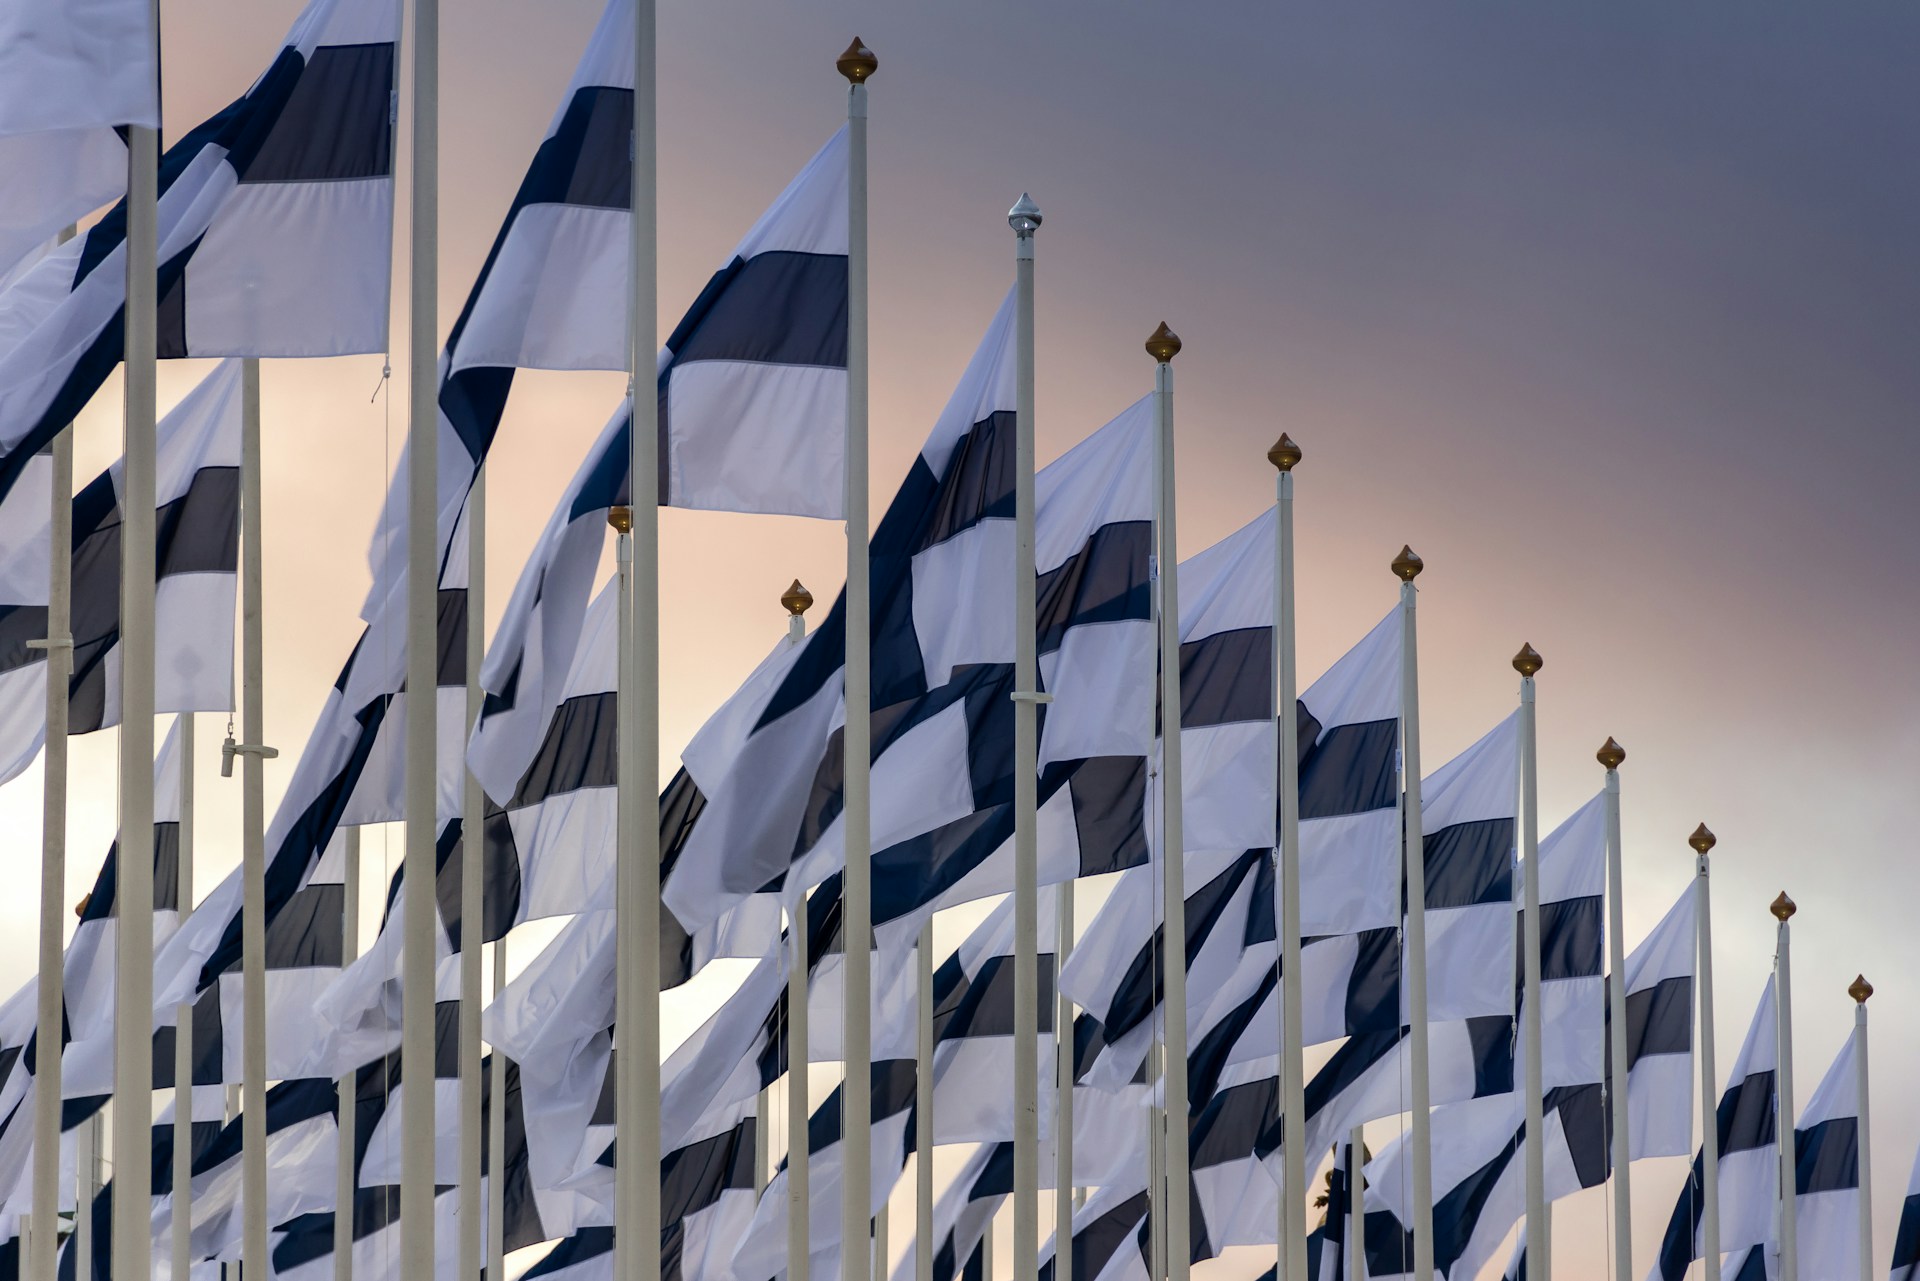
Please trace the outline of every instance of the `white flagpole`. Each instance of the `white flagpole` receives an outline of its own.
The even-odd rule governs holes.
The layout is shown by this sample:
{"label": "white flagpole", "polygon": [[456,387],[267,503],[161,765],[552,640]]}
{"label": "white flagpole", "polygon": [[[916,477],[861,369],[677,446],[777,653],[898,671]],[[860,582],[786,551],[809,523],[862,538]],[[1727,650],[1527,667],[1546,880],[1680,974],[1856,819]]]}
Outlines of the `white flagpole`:
{"label": "white flagpole", "polygon": [[[789,939],[792,954],[787,986],[787,1074],[786,1093],[788,1164],[787,1211],[788,1277],[809,1276],[810,1240],[810,1207],[808,1125],[810,1117],[809,1064],[809,1017],[808,928],[805,892],[801,892],[789,914]],[[815,599],[796,578],[780,601],[789,613],[788,645],[800,645],[806,637],[805,614]]]}
{"label": "white flagpole", "polygon": [[404,872],[402,1046],[401,1273],[409,1277],[430,1277],[436,1262],[434,1215],[436,846],[437,842],[437,579],[439,552],[437,525],[437,430],[438,30],[439,0],[413,0],[413,94],[408,363],[409,472],[408,571],[404,789],[406,826]]}
{"label": "white flagpole", "polygon": [[1055,1167],[1054,1227],[1055,1241],[1069,1243],[1064,1252],[1056,1248],[1054,1281],[1074,1281],[1071,1239],[1075,1189],[1073,1174],[1074,1140],[1074,1004],[1061,989],[1058,976],[1072,954],[1075,930],[1074,881],[1059,885],[1056,902],[1056,925],[1054,1038],[1056,1095],[1053,1126]]}
{"label": "white flagpole", "polygon": [[[157,130],[135,126],[126,132],[129,156],[126,233],[127,275],[124,332],[124,467],[120,498],[123,523],[119,762],[119,849],[116,900],[116,977],[113,1154],[118,1195],[113,1200],[112,1276],[144,1279],[151,1270],[151,1206],[153,882],[156,518]],[[158,2],[149,1],[157,68],[159,34]]]}
{"label": "white flagpole", "polygon": [[1037,711],[1039,698],[1037,667],[1034,474],[1035,350],[1035,239],[1043,215],[1025,192],[1006,215],[1016,237],[1016,348],[1015,541],[1013,576],[1015,650],[1014,701],[1014,793],[1015,797],[1014,958],[1015,987],[1013,1084],[1014,1146],[1012,1276],[1022,1281],[1035,1275],[1038,1267],[1038,1066]]}
{"label": "white flagpole", "polygon": [[1421,789],[1416,609],[1417,591],[1413,582],[1425,565],[1406,545],[1391,566],[1402,582],[1401,776],[1406,911],[1404,929],[1411,1069],[1408,1105],[1412,1115],[1412,1178],[1414,1261],[1416,1281],[1434,1281],[1434,1268],[1429,1059],[1425,901],[1424,836]]}
{"label": "white flagpole", "polygon": [[1284,432],[1267,454],[1276,471],[1275,605],[1273,633],[1279,874],[1276,878],[1281,1025],[1279,1031],[1277,1068],[1283,1141],[1283,1178],[1279,1198],[1277,1273],[1278,1281],[1306,1281],[1305,1160],[1302,949],[1300,888],[1299,775],[1293,505],[1295,468],[1303,457],[1300,447]]}
{"label": "white flagpole", "polygon": [[1790,920],[1798,908],[1783,890],[1768,909],[1777,920],[1776,985],[1778,1053],[1776,1081],[1776,1132],[1778,1140],[1779,1268],[1777,1281],[1798,1281],[1797,1230],[1797,1163],[1794,1125],[1798,1113],[1795,1106],[1792,1066]]}
{"label": "white flagpole", "polygon": [[934,1188],[933,1181],[934,1120],[933,1057],[933,926],[931,917],[922,928],[916,948],[917,966],[915,1117],[915,1281],[932,1281]]}
{"label": "white flagpole", "polygon": [[[176,1006],[173,1074],[174,1104],[170,1230],[172,1276],[186,1281],[191,1268],[191,1176],[193,1116],[192,1099],[192,1004],[183,1001]],[[178,715],[180,775],[178,782],[178,817],[176,847],[176,914],[182,921],[191,910],[193,897],[195,724],[192,712]]]}
{"label": "white flagpole", "polygon": [[1162,740],[1162,861],[1164,905],[1164,1011],[1165,1025],[1163,1153],[1165,1168],[1165,1275],[1168,1281],[1187,1281],[1191,1258],[1187,1077],[1187,1010],[1184,893],[1184,843],[1182,791],[1180,649],[1172,360],[1183,344],[1163,321],[1143,345],[1156,362],[1155,400],[1156,454],[1156,536]]}
{"label": "white flagpole", "polygon": [[846,575],[844,777],[845,872],[843,883],[845,966],[843,1125],[842,1267],[844,1281],[869,1281],[869,1252],[863,1248],[870,1222],[871,1160],[871,840],[870,823],[871,717],[868,454],[868,277],[867,80],[877,68],[877,59],[856,37],[835,65],[849,83],[847,106],[849,141],[848,232],[848,383],[845,451]]}
{"label": "white flagpole", "polygon": [[1527,643],[1511,662],[1520,675],[1521,852],[1523,859],[1523,1016],[1525,1139],[1524,1175],[1525,1179],[1528,1281],[1550,1281],[1551,1240],[1544,1166],[1544,1109],[1542,1083],[1541,920],[1539,872],[1536,677],[1543,664],[1540,655]]}
{"label": "white flagpole", "polygon": [[[350,1069],[337,1083],[338,1108],[334,1230],[333,1235],[333,1281],[352,1281],[353,1222],[357,1181],[353,1161],[356,1144],[356,1076]],[[342,964],[349,964],[358,956],[361,856],[359,827],[351,825],[344,830],[344,884],[342,926]],[[184,1276],[176,1276],[175,1281],[188,1281]]]}
{"label": "white flagpole", "polygon": [[[46,650],[46,718],[37,1004],[37,1045],[61,1045],[64,1010],[64,922],[69,706],[72,663],[71,592],[73,469],[72,428],[67,426],[56,435],[51,445],[49,579],[47,634],[40,644]],[[60,1054],[41,1054],[36,1065],[32,1191],[32,1232],[27,1243],[28,1275],[35,1281],[52,1281],[57,1266],[62,1065]],[[61,232],[61,244],[73,238],[74,227]]]}
{"label": "white flagpole", "polygon": [[[485,1111],[488,1134],[486,1218],[486,1277],[493,1281],[504,1279],[505,1137],[506,1059],[496,1050],[490,1061],[489,1081],[492,1101]],[[492,945],[492,991],[497,995],[507,984],[507,944],[504,936]]]}
{"label": "white flagpole", "polygon": [[1696,857],[1695,893],[1697,950],[1696,961],[1698,1001],[1698,1052],[1701,1089],[1702,1157],[1701,1198],[1702,1208],[1701,1231],[1702,1257],[1706,1262],[1706,1281],[1717,1281],[1720,1264],[1720,1228],[1718,1190],[1718,1152],[1715,1046],[1713,1000],[1709,854],[1718,841],[1703,822],[1688,839]]}
{"label": "white flagpole", "polygon": [[91,1206],[98,1189],[99,1160],[98,1155],[102,1117],[96,1114],[79,1126],[76,1137],[76,1213],[74,1229],[75,1278],[91,1281],[93,1270],[94,1227]]}
{"label": "white flagpole", "polygon": [[1633,1281],[1630,1170],[1631,1154],[1627,1083],[1629,1072],[1624,968],[1625,962],[1623,864],[1619,767],[1627,757],[1623,748],[1610,736],[1595,756],[1605,769],[1609,975],[1609,1005],[1614,1014],[1609,1025],[1609,1044],[1611,1089],[1609,1101],[1612,1117],[1613,1281]]}
{"label": "white flagpole", "polygon": [[1871,1176],[1867,1001],[1875,989],[1861,974],[1848,988],[1848,994],[1856,1001],[1855,1030],[1856,1078],[1858,1095],[1857,1144],[1858,1216],[1859,1240],[1858,1281],[1874,1281],[1873,1265],[1874,1259]]}
{"label": "white flagpole", "polygon": [[[470,770],[465,772],[462,802],[459,1048],[459,1278],[479,1277],[484,1257],[481,1150],[484,1125],[481,1072],[482,948],[484,909],[484,791]],[[478,722],[483,694],[478,678],[484,657],[486,510],[486,474],[483,465],[469,495],[467,513],[468,582],[466,616],[466,725],[469,735]]]}
{"label": "white flagpole", "polygon": [[1367,1281],[1364,1230],[1365,1181],[1364,1177],[1365,1157],[1364,1132],[1362,1127],[1354,1126],[1349,1133],[1348,1142],[1349,1229],[1347,1235],[1347,1275],[1350,1281]]}

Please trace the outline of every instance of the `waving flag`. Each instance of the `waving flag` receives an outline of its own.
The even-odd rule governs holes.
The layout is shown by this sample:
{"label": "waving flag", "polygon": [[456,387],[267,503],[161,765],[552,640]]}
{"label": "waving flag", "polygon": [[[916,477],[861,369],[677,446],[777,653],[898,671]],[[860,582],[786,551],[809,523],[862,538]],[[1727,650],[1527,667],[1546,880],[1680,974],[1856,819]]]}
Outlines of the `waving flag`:
{"label": "waving flag", "polygon": [[1632,1157],[1686,1156],[1692,1141],[1694,1083],[1692,1057],[1694,968],[1697,953],[1694,891],[1690,886],[1645,940],[1625,959],[1625,984],[1629,1072],[1627,1096]]}
{"label": "waving flag", "polygon": [[1859,1205],[1861,1194],[1861,1106],[1858,1057],[1862,1048],[1857,1028],[1848,1038],[1804,1109],[1795,1130],[1795,1207],[1799,1273],[1809,1281],[1876,1281],[1860,1276],[1859,1239]]}
{"label": "waving flag", "polygon": [[1889,1281],[1915,1281],[1916,1276],[1920,1276],[1920,1156],[1916,1156],[1916,1161],[1910,1176],[1897,1225],[1894,1248],[1889,1277]]}

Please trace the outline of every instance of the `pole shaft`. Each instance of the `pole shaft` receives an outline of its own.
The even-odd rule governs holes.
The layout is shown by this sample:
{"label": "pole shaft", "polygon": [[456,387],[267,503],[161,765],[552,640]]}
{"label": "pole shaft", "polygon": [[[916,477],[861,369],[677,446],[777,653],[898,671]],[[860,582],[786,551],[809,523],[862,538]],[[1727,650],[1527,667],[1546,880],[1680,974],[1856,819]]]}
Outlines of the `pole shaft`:
{"label": "pole shaft", "polygon": [[1614,1281],[1633,1281],[1630,1166],[1631,1158],[1628,1079],[1629,1073],[1624,965],[1625,961],[1623,870],[1620,783],[1618,769],[1606,770],[1605,793],[1607,859],[1609,1006],[1615,1013],[1609,1024],[1609,1041],[1612,1123],[1612,1168]]}
{"label": "pole shaft", "polygon": [[1364,1186],[1364,1132],[1362,1126],[1354,1126],[1348,1135],[1349,1151],[1348,1165],[1349,1211],[1347,1242],[1347,1274],[1350,1281],[1367,1281],[1367,1273],[1364,1244],[1365,1191]]}
{"label": "pole shaft", "polygon": [[74,1230],[75,1277],[91,1279],[94,1274],[92,1263],[94,1243],[93,1217],[90,1210],[98,1185],[98,1148],[101,1117],[97,1114],[81,1124],[76,1134],[76,1214]]}
{"label": "pole shaft", "polygon": [[408,573],[404,793],[405,832],[402,1033],[401,1271],[410,1278],[431,1276],[436,1257],[434,1214],[436,845],[437,841],[437,577],[439,554],[437,523],[438,421],[436,404],[438,175],[438,0],[413,0],[413,90],[408,363],[409,459]]}
{"label": "pole shaft", "polygon": [[1862,1002],[1856,1004],[1856,1072],[1858,1096],[1857,1156],[1859,1252],[1859,1281],[1875,1281],[1873,1266],[1874,1257],[1870,1136],[1871,1132],[1869,1099],[1868,1028],[1866,1005]]}
{"label": "pole shaft", "polygon": [[[193,1039],[191,1002],[176,1006],[173,1074],[174,1106],[170,1240],[173,1277],[186,1278],[191,1267],[191,1171],[193,1114],[192,1083]],[[178,716],[179,765],[177,851],[175,896],[177,917],[183,919],[191,909],[193,897],[194,777],[196,750],[194,715],[189,712]]]}
{"label": "pole shaft", "polygon": [[809,1277],[810,1237],[810,1154],[808,1135],[810,1113],[809,1066],[808,925],[806,899],[802,892],[790,914],[789,938],[793,954],[787,989],[787,1099],[788,1193],[787,1232],[789,1277]]}
{"label": "pole shaft", "polygon": [[1293,509],[1294,477],[1290,470],[1276,476],[1275,618],[1275,720],[1279,797],[1278,805],[1280,866],[1276,884],[1279,902],[1282,1024],[1279,1037],[1279,1073],[1284,1167],[1278,1227],[1282,1244],[1277,1261],[1281,1281],[1307,1281],[1305,1210],[1306,1158],[1303,1042],[1302,909],[1300,897],[1299,756],[1296,725],[1297,675]]}
{"label": "pole shaft", "polygon": [[1187,1076],[1187,992],[1184,885],[1184,845],[1181,746],[1180,642],[1176,514],[1173,379],[1170,363],[1161,362],[1156,371],[1157,514],[1161,700],[1163,736],[1162,800],[1165,945],[1164,1011],[1166,1044],[1164,1124],[1166,1267],[1167,1281],[1187,1281],[1191,1260]]}
{"label": "pole shaft", "polygon": [[1521,684],[1520,742],[1523,879],[1523,1019],[1525,1114],[1525,1178],[1528,1281],[1550,1281],[1551,1238],[1545,1186],[1541,984],[1542,979],[1537,756],[1537,687],[1534,677],[1523,677]]}
{"label": "pole shaft", "polygon": [[[264,761],[258,751],[249,751],[242,757],[243,853],[243,1060],[242,1064],[243,1266],[246,1272],[257,1276],[266,1271],[266,1045],[265,946]],[[263,568],[261,495],[262,489],[259,361],[251,358],[242,361],[242,732],[247,745],[264,743],[263,686]]]}
{"label": "pole shaft", "polygon": [[[479,1277],[484,1256],[482,1161],[483,1135],[481,1017],[483,994],[482,950],[484,907],[484,792],[470,770],[465,772],[462,803],[458,1058],[459,1070],[459,1278]],[[478,679],[484,657],[486,514],[486,474],[483,467],[476,475],[467,506],[466,726],[470,734],[479,719],[483,692]]]}
{"label": "pole shaft", "polygon": [[1074,881],[1067,881],[1058,886],[1056,904],[1056,924],[1054,1040],[1056,1097],[1054,1112],[1055,1200],[1054,1211],[1056,1248],[1055,1281],[1074,1281],[1071,1239],[1075,1185],[1073,1174],[1074,1140],[1074,1005],[1060,987],[1059,976],[1071,955],[1075,931]]}
{"label": "pole shaft", "polygon": [[1421,789],[1416,605],[1418,592],[1409,580],[1401,588],[1402,619],[1401,752],[1406,917],[1404,930],[1406,955],[1410,1064],[1409,1106],[1411,1113],[1414,1264],[1416,1281],[1434,1281],[1433,1215],[1425,899],[1424,834]]}
{"label": "pole shaft", "polygon": [[[121,725],[119,741],[119,845],[116,917],[115,1101],[112,1144],[118,1194],[113,1202],[112,1276],[145,1278],[150,1272],[153,904],[154,734],[156,526],[157,131],[134,126],[127,131],[129,162],[126,233],[127,275],[124,335],[124,467],[120,498],[123,529],[121,580]],[[158,0],[150,6],[157,46]]]}
{"label": "pole shaft", "polygon": [[1696,907],[1698,998],[1698,1031],[1702,1134],[1701,1155],[1701,1233],[1702,1257],[1709,1261],[1707,1281],[1717,1281],[1720,1256],[1720,1224],[1718,1190],[1718,1152],[1715,1044],[1713,998],[1709,858],[1704,853],[1696,856]]}
{"label": "pole shaft", "polygon": [[871,733],[868,471],[868,360],[867,91],[864,84],[852,84],[848,94],[849,163],[848,384],[846,435],[846,617],[844,766],[846,871],[844,876],[845,970],[844,1190],[842,1204],[842,1260],[844,1281],[868,1281],[868,1252],[860,1244],[867,1236],[870,1210],[871,1050],[871,870],[870,795]]}
{"label": "pole shaft", "polygon": [[1779,1169],[1778,1195],[1780,1216],[1778,1281],[1798,1281],[1796,1144],[1794,1127],[1797,1114],[1793,1084],[1790,931],[1789,922],[1781,921],[1777,931],[1776,985],[1778,1046],[1776,1116]]}
{"label": "pole shaft", "polygon": [[934,1054],[933,1017],[933,927],[931,917],[922,927],[916,948],[917,980],[916,1026],[915,1135],[916,1169],[915,1196],[915,1281],[933,1281],[933,1217],[934,1199],[933,1154],[935,1144],[933,1058]]}
{"label": "pole shaft", "polygon": [[[504,1249],[505,1167],[506,1057],[496,1051],[490,1060],[489,1081],[493,1103],[487,1110],[486,1124],[488,1128],[486,1232],[487,1278],[491,1281],[502,1281],[505,1276]],[[507,984],[507,942],[502,937],[492,945],[492,990],[497,995]]]}
{"label": "pole shaft", "polygon": [[1012,589],[1015,640],[1014,703],[1014,957],[1015,991],[1013,1057],[1014,1151],[1012,1277],[1024,1281],[1038,1273],[1039,1130],[1038,1125],[1038,1052],[1037,705],[1037,673],[1034,468],[1035,356],[1034,313],[1035,287],[1034,235],[1031,230],[1016,230],[1016,356],[1015,545]]}
{"label": "pole shaft", "polygon": [[[356,1144],[356,1075],[350,1071],[337,1082],[338,1122],[335,1210],[333,1237],[333,1281],[351,1281],[354,1207],[357,1183],[353,1160]],[[361,864],[361,834],[358,826],[349,826],[343,833],[344,870],[343,874],[342,963],[349,963],[358,956]]]}

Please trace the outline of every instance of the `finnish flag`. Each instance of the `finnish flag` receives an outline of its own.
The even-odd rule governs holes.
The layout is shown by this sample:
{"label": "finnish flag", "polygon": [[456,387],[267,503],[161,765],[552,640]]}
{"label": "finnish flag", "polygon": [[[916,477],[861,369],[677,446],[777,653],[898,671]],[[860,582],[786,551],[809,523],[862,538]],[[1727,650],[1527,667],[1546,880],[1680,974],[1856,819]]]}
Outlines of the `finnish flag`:
{"label": "finnish flag", "polygon": [[[1073,1276],[1081,1281],[1150,1281],[1151,1271],[1147,1237],[1148,1193],[1130,1186],[1108,1185],[1097,1189],[1074,1214],[1068,1244]],[[1055,1275],[1054,1256],[1060,1244],[1057,1234],[1043,1245],[1038,1281],[1052,1281]]]}
{"label": "finnish flag", "polygon": [[1889,1281],[1913,1281],[1920,1276],[1920,1156],[1917,1156],[1902,1204],[1897,1226]]}
{"label": "finnish flag", "polygon": [[[237,586],[240,442],[240,364],[221,363],[160,422],[157,433],[156,488],[155,704],[158,712],[222,711],[233,708],[233,620]],[[0,502],[0,783],[16,777],[29,766],[45,742],[46,650],[26,647],[48,634],[49,489],[41,475],[49,460],[41,455],[28,470],[35,480]],[[118,461],[72,498],[70,727],[74,735],[119,724],[120,599],[123,517],[119,499],[124,463]]]}
{"label": "finnish flag", "polygon": [[1804,1109],[1795,1130],[1795,1214],[1799,1274],[1808,1281],[1874,1281],[1860,1276],[1859,1254],[1860,1144],[1861,1107],[1858,1056],[1863,1052],[1858,1028],[1853,1030]]}
{"label": "finnish flag", "polygon": [[[247,94],[173,144],[160,163],[158,218],[158,354],[162,356],[321,356],[380,351],[386,345],[391,251],[394,53],[400,10],[395,0],[310,0],[274,61]],[[124,345],[126,208],[123,200],[88,232],[45,256],[13,282],[0,313],[0,496],[12,489],[28,459],[75,417],[121,360]]]}
{"label": "finnish flag", "polygon": [[[1769,977],[1747,1035],[1716,1108],[1715,1124],[1719,1145],[1719,1187],[1721,1248],[1729,1257],[1768,1241],[1778,1198],[1777,1102],[1776,1098],[1777,1010],[1774,978]],[[1648,1281],[1680,1281],[1701,1251],[1702,1157],[1696,1152],[1690,1177],[1681,1190]]]}
{"label": "finnish flag", "polygon": [[[1013,1179],[1013,1146],[1011,1142],[979,1144],[960,1171],[937,1198],[933,1208],[933,1244],[932,1281],[984,1281],[986,1252],[991,1246],[986,1240],[998,1211],[1011,1194]],[[915,1252],[909,1251],[891,1271],[890,1281],[913,1281],[916,1265]]]}
{"label": "finnish flag", "polygon": [[1690,886],[1647,937],[1625,960],[1625,983],[1629,1071],[1627,1097],[1630,1150],[1634,1158],[1686,1155],[1692,1145],[1693,1096],[1692,1042],[1694,1021],[1693,992],[1697,949],[1694,889]]}

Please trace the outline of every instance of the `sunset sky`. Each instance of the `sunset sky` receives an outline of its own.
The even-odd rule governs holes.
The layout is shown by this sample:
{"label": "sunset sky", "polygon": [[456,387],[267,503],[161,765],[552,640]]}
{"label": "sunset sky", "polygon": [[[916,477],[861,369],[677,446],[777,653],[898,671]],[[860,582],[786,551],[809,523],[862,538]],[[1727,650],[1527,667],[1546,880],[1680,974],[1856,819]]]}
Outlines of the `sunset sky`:
{"label": "sunset sky", "polygon": [[[1179,537],[1188,554],[1234,531],[1273,498],[1265,448],[1284,429],[1306,450],[1297,477],[1303,686],[1392,605],[1391,556],[1406,542],[1420,552],[1424,758],[1433,769],[1511,710],[1519,644],[1539,648],[1543,832],[1601,786],[1593,751],[1610,734],[1623,743],[1628,933],[1637,940],[1691,880],[1686,834],[1702,819],[1720,836],[1714,893],[1720,1064],[1731,1063],[1773,954],[1768,902],[1784,887],[1795,899],[1796,1065],[1803,1104],[1847,1033],[1855,972],[1872,979],[1875,1219],[1884,1261],[1920,1130],[1920,1105],[1905,1086],[1920,1050],[1914,834],[1920,820],[1920,609],[1909,577],[1920,542],[1920,165],[1920,8],[1888,0],[1822,6],[1417,4],[800,4],[667,0],[660,14],[660,325],[665,334],[750,223],[844,116],[834,57],[857,31],[881,59],[872,87],[872,485],[876,511],[893,493],[1012,277],[1006,207],[1028,190],[1046,213],[1038,241],[1038,456],[1051,459],[1152,386],[1142,341],[1162,318],[1177,329]],[[402,348],[391,394],[379,393],[380,356],[265,366],[266,594],[270,806],[356,635],[372,523],[405,432]],[[455,316],[599,12],[599,0],[458,0],[443,7],[441,333]],[[784,630],[778,594],[797,575],[825,603],[844,574],[838,524],[671,511],[663,515],[663,746],[666,763]],[[625,386],[620,375],[523,375],[491,462],[487,613],[496,620],[539,526]],[[299,0],[166,0],[163,53],[169,139],[239,95],[277,48]],[[0,901],[0,980],[10,992],[33,968],[40,771],[0,789],[15,891]],[[113,734],[75,740],[69,898],[90,884],[114,828]],[[239,785],[217,777],[222,716],[201,716],[199,893],[238,861]],[[1604,1281],[1605,1201],[1590,1192],[1555,1210],[1560,1274]],[[1673,1159],[1635,1166],[1636,1273],[1648,1267],[1684,1171]],[[118,377],[78,424],[76,476],[84,484],[119,452]],[[184,361],[161,370],[163,410],[208,368]],[[369,838],[367,882],[398,865],[398,835]],[[1223,1281],[1266,1266],[1238,1256],[1207,1267]]]}

